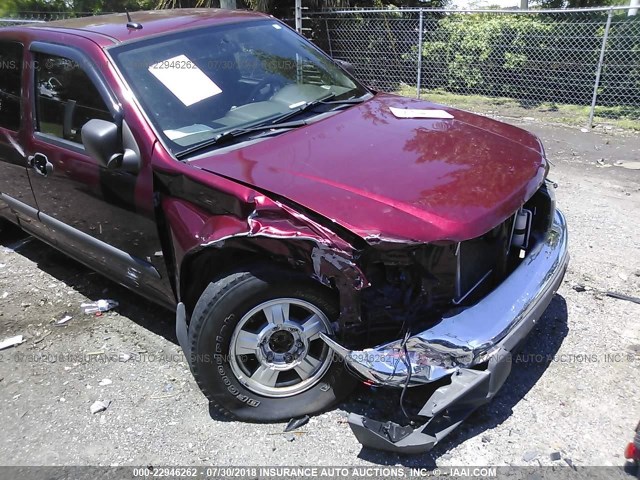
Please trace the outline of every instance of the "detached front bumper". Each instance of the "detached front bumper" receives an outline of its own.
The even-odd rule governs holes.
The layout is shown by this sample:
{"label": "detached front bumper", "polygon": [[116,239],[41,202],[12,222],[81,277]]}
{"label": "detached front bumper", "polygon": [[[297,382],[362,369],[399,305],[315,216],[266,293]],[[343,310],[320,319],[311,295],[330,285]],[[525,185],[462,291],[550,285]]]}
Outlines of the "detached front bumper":
{"label": "detached front bumper", "polygon": [[373,384],[385,386],[422,385],[451,375],[451,383],[435,390],[419,413],[427,422],[417,429],[400,426],[391,422],[382,423],[354,414],[350,415],[349,422],[355,435],[363,445],[373,448],[408,453],[428,451],[442,438],[457,426],[474,410],[491,399],[501,387],[511,370],[511,352],[528,334],[547,307],[563,279],[569,260],[566,223],[563,214],[556,209],[551,227],[543,238],[539,238],[516,269],[494,290],[480,302],[455,315],[443,319],[433,327],[409,338],[406,342],[398,340],[370,349],[359,351],[347,350],[328,337],[322,336],[326,343],[344,359],[350,369]]}

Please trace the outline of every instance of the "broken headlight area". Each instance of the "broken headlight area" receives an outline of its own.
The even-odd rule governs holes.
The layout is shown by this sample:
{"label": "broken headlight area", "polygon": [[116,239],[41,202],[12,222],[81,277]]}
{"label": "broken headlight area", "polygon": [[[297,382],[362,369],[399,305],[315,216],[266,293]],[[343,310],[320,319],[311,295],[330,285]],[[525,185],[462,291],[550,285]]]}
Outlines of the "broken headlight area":
{"label": "broken headlight area", "polygon": [[387,422],[377,422],[357,415],[350,417],[350,425],[361,443],[371,447],[397,451],[424,451],[454,428],[473,410],[489,400],[503,384],[511,369],[511,352],[529,332],[547,307],[563,278],[568,261],[566,224],[561,213],[555,211],[553,195],[545,184],[518,211],[483,236],[463,242],[435,245],[407,245],[404,249],[369,251],[363,270],[371,285],[360,292],[362,322],[344,325],[352,331],[342,337],[353,339],[347,345],[323,336],[324,341],[344,360],[350,370],[370,384],[404,388],[444,381],[444,385],[436,389],[418,415],[427,422],[416,430]]}
{"label": "broken headlight area", "polygon": [[[522,262],[527,253],[548,234],[555,211],[555,199],[546,182],[523,207],[494,228],[480,237],[460,242],[443,242],[425,245],[408,244],[401,247],[396,244],[380,244],[364,252],[358,261],[370,285],[360,291],[360,317],[343,325],[340,340],[342,346],[361,353],[358,358],[369,364],[380,361],[403,357],[404,343],[411,345],[411,338],[406,342],[401,339],[444,322],[480,302],[508,278]],[[410,361],[417,369],[424,364],[448,369],[454,367],[474,363],[475,358],[464,356],[452,358],[435,350],[416,350],[407,352],[414,359]],[[386,349],[383,357],[370,355],[371,346],[390,342],[396,346],[395,354]]]}

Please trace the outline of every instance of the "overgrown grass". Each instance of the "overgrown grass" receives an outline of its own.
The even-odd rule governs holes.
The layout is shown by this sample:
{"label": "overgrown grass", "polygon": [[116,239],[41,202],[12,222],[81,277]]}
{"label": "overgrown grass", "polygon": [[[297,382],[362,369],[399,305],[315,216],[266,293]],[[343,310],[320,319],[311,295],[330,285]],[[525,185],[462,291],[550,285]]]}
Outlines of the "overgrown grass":
{"label": "overgrown grass", "polygon": [[[538,120],[585,127],[588,121],[591,106],[574,105],[570,104],[542,103],[530,104],[510,98],[502,97],[487,97],[476,95],[461,95],[439,90],[423,90],[421,92],[421,98],[462,109],[484,114],[495,114],[510,117],[532,117]],[[593,122],[594,126],[609,126],[631,130],[640,131],[640,108],[617,106],[611,107],[597,106]],[[416,97],[416,88],[404,84],[395,92],[401,95],[411,97]]]}

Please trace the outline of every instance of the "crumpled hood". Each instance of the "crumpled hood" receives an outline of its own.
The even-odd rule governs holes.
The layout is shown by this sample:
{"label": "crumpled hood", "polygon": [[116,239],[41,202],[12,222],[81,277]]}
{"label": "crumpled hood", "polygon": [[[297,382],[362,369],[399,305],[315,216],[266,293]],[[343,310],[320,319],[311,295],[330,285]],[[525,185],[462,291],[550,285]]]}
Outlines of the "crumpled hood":
{"label": "crumpled hood", "polygon": [[[521,129],[480,116],[424,101],[387,94],[378,94],[372,99],[314,123],[241,148],[208,154],[191,161],[192,165],[287,198],[332,220],[367,240],[428,242],[440,240],[460,241],[480,236],[503,221],[532,196],[543,180],[547,167],[542,147],[537,137]],[[453,115],[454,119],[397,119],[390,111],[389,106],[426,109],[443,109]]]}

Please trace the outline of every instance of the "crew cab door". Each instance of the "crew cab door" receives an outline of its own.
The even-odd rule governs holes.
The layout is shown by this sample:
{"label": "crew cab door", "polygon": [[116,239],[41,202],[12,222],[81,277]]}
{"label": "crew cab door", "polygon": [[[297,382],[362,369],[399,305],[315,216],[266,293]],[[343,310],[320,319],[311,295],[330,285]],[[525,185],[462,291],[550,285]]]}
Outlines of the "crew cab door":
{"label": "crew cab door", "polygon": [[153,210],[140,208],[141,204],[153,205],[153,194],[150,168],[131,173],[118,169],[107,169],[85,151],[81,136],[82,127],[90,120],[99,119],[123,125],[125,121],[119,101],[95,64],[81,49],[35,41],[30,47],[32,61],[37,67],[32,71],[31,92],[34,115],[32,130],[29,134],[28,158],[30,163],[29,175],[39,209],[39,219],[48,227],[51,238],[59,248],[104,274],[144,295],[169,306],[173,300],[162,253],[162,248]]}
{"label": "crew cab door", "polygon": [[27,170],[27,159],[24,152],[25,136],[25,125],[22,109],[23,88],[26,76],[23,75],[24,55],[24,44],[19,35],[4,35],[0,34],[0,215],[16,220],[15,213],[19,217],[23,226],[28,230],[34,230],[30,228],[36,221],[36,204],[29,181]]}

